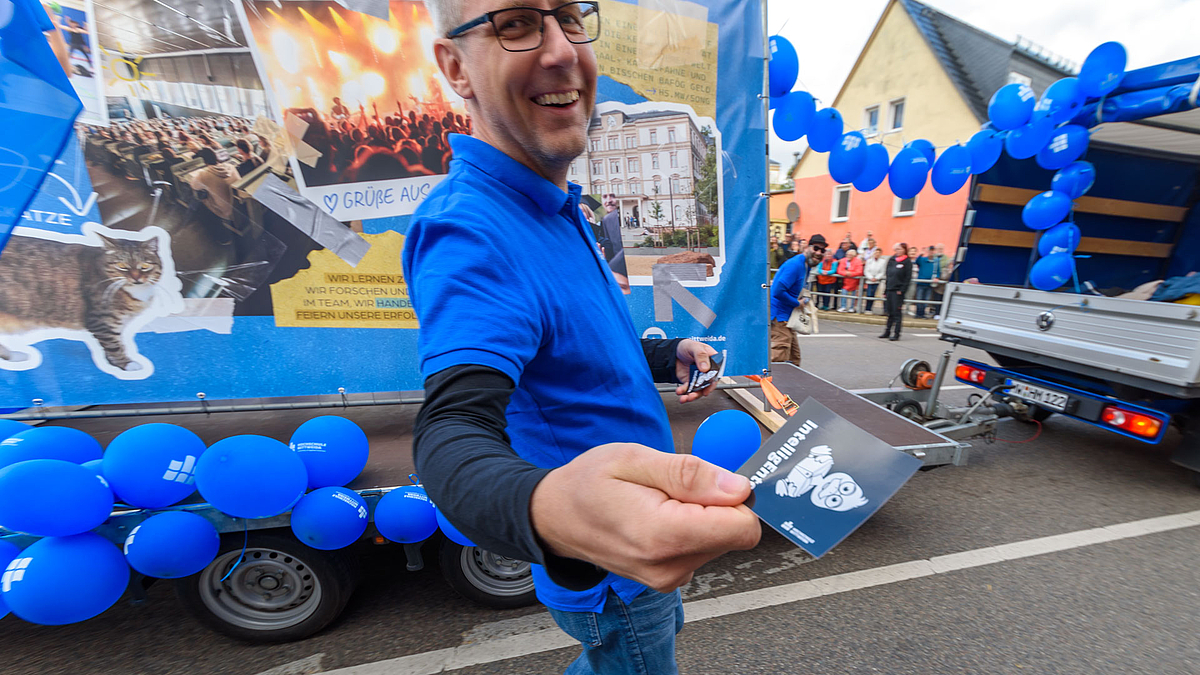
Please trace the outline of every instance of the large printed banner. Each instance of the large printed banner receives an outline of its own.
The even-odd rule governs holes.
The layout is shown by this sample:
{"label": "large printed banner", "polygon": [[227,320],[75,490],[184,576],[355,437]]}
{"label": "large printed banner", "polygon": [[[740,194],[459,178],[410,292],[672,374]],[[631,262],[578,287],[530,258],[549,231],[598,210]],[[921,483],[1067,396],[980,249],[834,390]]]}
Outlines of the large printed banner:
{"label": "large printed banner", "polygon": [[[469,108],[447,85],[431,56],[435,32],[422,2],[391,0],[360,14],[354,2],[237,0],[232,12],[222,0],[189,3],[189,17],[225,17],[202,36],[211,49],[172,49],[187,32],[173,31],[171,0],[136,0],[148,23],[107,42],[105,6],[97,6],[100,41],[74,51],[76,61],[105,53],[111,82],[106,125],[82,122],[0,255],[0,408],[180,401],[368,393],[422,388],[415,355],[420,322],[411,309],[400,263],[410,213],[449,168],[449,133],[471,133]],[[728,351],[727,374],[759,373],[767,361],[765,146],[762,16],[759,0],[601,2],[602,36],[594,44],[601,77],[586,150],[571,166],[569,179],[584,186],[586,215],[644,337],[693,337]],[[479,204],[480,227],[489,228],[493,205]]]}

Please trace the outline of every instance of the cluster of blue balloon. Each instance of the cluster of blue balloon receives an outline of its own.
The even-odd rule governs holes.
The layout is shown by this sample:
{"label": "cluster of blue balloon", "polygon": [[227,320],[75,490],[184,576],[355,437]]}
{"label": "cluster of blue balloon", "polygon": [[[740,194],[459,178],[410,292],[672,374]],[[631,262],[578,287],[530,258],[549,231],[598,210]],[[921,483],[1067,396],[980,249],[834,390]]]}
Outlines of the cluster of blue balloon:
{"label": "cluster of blue balloon", "polygon": [[[893,193],[904,199],[915,197],[929,181],[939,194],[949,195],[961,189],[973,173],[982,173],[973,170],[976,160],[974,151],[968,146],[956,145],[948,147],[938,157],[933,143],[921,138],[906,144],[893,159],[882,143],[869,143],[861,131],[844,132],[844,122],[840,112],[831,107],[816,110],[816,101],[808,92],[792,89],[796,82],[799,66],[796,51],[789,41],[779,35],[769,38],[770,55],[768,78],[771,109],[775,110],[772,124],[775,134],[782,140],[793,141],[807,136],[809,149],[829,153],[828,166],[831,177],[840,184],[853,184],[860,192],[875,190],[886,178]],[[999,149],[988,147],[997,150],[987,169],[999,158]]]}
{"label": "cluster of blue balloon", "polygon": [[1033,91],[1025,84],[1013,83],[996,91],[989,104],[990,127],[975,135],[992,144],[1004,134],[1004,148],[1016,159],[1035,157],[1039,167],[1055,171],[1050,190],[1032,197],[1022,210],[1022,222],[1031,229],[1043,232],[1038,242],[1039,258],[1030,270],[1030,284],[1041,290],[1055,290],[1075,276],[1074,252],[1080,241],[1081,231],[1070,219],[1074,200],[1086,193],[1095,181],[1094,165],[1080,159],[1086,152],[1089,141],[1089,129],[1071,122],[1088,101],[1106,96],[1119,85],[1124,75],[1127,58],[1125,48],[1115,41],[1097,46],[1086,59],[1077,77],[1064,78],[1050,85],[1035,105]]}
{"label": "cluster of blue balloon", "polygon": [[[42,538],[21,551],[9,542],[0,541],[0,617],[11,611],[34,624],[59,625],[93,618],[117,601],[129,582],[129,566],[148,577],[182,578],[199,572],[215,559],[221,540],[212,522],[186,507],[151,513],[181,502],[197,491],[212,507],[234,518],[255,519],[275,517],[291,510],[291,527],[299,540],[316,549],[329,550],[347,547],[364,535],[369,521],[368,505],[359,493],[344,487],[361,473],[368,459],[367,435],[353,422],[333,415],[311,419],[296,429],[288,445],[264,436],[243,435],[222,439],[208,448],[196,434],[176,425],[156,423],[137,426],[115,437],[105,450],[87,433],[64,427],[34,427],[0,419],[0,528]],[[443,521],[446,534],[463,545],[472,544],[439,515],[421,486],[409,486],[386,493],[376,505],[376,524],[383,537],[408,544],[430,537]],[[92,530],[105,523],[117,502],[146,511],[147,516],[125,538],[123,551]]]}
{"label": "cluster of blue balloon", "polygon": [[[1049,86],[1039,101],[1028,84],[1011,83],[997,90],[988,104],[989,122],[965,143],[946,147],[938,156],[934,145],[926,139],[911,140],[892,159],[883,143],[870,144],[860,131],[845,132],[841,115],[835,108],[816,109],[816,101],[806,91],[792,91],[799,71],[797,52],[785,38],[770,37],[769,90],[775,134],[784,141],[795,141],[807,135],[809,147],[816,152],[829,152],[828,166],[831,178],[867,193],[887,179],[894,195],[905,199],[915,197],[929,182],[939,194],[947,195],[959,191],[971,177],[991,169],[1004,151],[1016,159],[1035,158],[1039,166],[1059,171],[1052,188],[1060,197],[1031,200],[1024,213],[1024,223],[1037,230],[1053,228],[1070,212],[1070,202],[1088,190],[1095,172],[1089,163],[1077,161],[1087,149],[1089,133],[1085,127],[1069,123],[1089,99],[1102,97],[1120,85],[1127,57],[1123,46],[1112,41],[1099,46],[1089,55],[1077,77],[1064,78]],[[1078,231],[1071,223],[1069,227],[1054,228],[1041,238],[1047,252],[1030,273],[1032,282],[1039,288],[1058,288],[1074,273],[1073,251],[1079,240]],[[1064,211],[1062,195],[1067,197]]]}

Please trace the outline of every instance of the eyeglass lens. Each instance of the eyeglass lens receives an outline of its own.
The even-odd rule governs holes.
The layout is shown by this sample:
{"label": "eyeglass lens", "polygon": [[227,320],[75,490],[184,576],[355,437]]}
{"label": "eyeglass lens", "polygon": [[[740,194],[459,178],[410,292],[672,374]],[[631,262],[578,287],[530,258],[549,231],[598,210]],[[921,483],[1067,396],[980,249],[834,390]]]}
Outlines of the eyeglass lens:
{"label": "eyeglass lens", "polygon": [[[523,8],[513,8],[495,13],[492,20],[502,46],[509,50],[518,51],[535,49],[541,45],[543,38],[543,16],[539,11]],[[556,17],[561,28],[568,40],[573,43],[585,43],[595,40],[599,34],[599,13],[593,5],[579,2],[562,5],[556,11]]]}

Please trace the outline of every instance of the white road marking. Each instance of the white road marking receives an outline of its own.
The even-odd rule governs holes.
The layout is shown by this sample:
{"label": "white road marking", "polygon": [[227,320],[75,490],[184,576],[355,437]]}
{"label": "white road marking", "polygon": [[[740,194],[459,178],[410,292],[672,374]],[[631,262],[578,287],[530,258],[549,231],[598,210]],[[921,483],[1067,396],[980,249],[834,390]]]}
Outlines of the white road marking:
{"label": "white road marking", "polygon": [[256,675],[313,675],[323,672],[323,667],[324,653],[318,653],[311,656],[263,671]]}
{"label": "white road marking", "polygon": [[807,335],[801,336],[802,339],[817,338],[851,338],[860,337],[859,335],[852,333],[819,333],[814,335]]}
{"label": "white road marking", "polygon": [[[684,603],[686,622],[701,621],[826,596],[977,567],[1200,525],[1200,510],[1060,534],[841,574]],[[519,634],[330,671],[326,675],[432,675],[462,668],[574,646],[579,644],[556,627]]]}
{"label": "white road marking", "polygon": [[909,334],[915,337],[940,337],[941,333],[911,333]]}

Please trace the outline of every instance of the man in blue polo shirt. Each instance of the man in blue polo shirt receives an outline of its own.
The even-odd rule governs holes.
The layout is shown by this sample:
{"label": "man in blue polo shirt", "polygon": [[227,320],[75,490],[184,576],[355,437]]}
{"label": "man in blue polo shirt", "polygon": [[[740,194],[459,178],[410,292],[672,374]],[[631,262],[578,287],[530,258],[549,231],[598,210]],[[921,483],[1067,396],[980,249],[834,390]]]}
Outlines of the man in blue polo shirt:
{"label": "man in blue polo shirt", "polygon": [[[801,353],[794,331],[786,325],[793,310],[808,299],[802,297],[808,274],[807,257],[802,254],[790,258],[780,266],[773,279],[770,290],[770,314],[769,330],[771,362],[790,362],[797,366],[801,366]],[[823,256],[824,249],[814,249],[814,256]]]}
{"label": "man in blue polo shirt", "polygon": [[[427,397],[414,430],[414,460],[428,490],[445,516],[475,542],[490,551],[533,562],[537,594],[564,630],[584,644],[584,652],[567,673],[675,673],[674,638],[683,623],[678,590],[701,564],[727,551],[754,547],[760,534],[758,521],[743,504],[751,489],[744,478],[687,455],[673,455],[672,435],[655,381],[683,382],[692,363],[707,371],[712,348],[691,340],[639,340],[623,297],[578,206],[582,188],[566,181],[569,165],[584,149],[596,91],[596,60],[590,44],[599,34],[598,3],[528,0],[533,7],[511,7],[497,0],[426,0],[441,37],[433,48],[443,76],[468,105],[474,135],[449,137],[454,158],[448,174],[413,215],[403,256],[404,272],[421,326],[419,352]],[[486,230],[479,226],[479,212],[496,214]],[[676,391],[683,403],[700,397],[680,387]]]}

